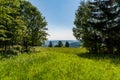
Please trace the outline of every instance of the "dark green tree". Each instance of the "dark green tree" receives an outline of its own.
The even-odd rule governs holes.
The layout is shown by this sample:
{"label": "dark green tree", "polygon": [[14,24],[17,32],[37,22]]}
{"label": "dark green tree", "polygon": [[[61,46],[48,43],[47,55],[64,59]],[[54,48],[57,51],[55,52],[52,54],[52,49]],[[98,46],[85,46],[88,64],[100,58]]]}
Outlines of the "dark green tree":
{"label": "dark green tree", "polygon": [[93,37],[94,33],[93,34],[94,30],[93,29],[87,21],[90,17],[89,15],[91,11],[89,7],[90,4],[87,2],[83,2],[83,0],[80,4],[80,5],[77,10],[75,14],[76,18],[75,17],[74,23],[75,27],[73,29],[73,33],[77,40],[81,40],[79,41],[82,42],[83,45],[82,46],[86,47],[89,51],[93,51],[93,39],[94,41]]}
{"label": "dark green tree", "polygon": [[4,44],[3,45],[4,41],[6,41],[6,32],[8,31],[6,31],[4,26],[0,25],[0,47],[3,48]]}
{"label": "dark green tree", "polygon": [[70,47],[70,45],[68,41],[66,41],[65,46],[66,47]]}
{"label": "dark green tree", "polygon": [[76,12],[76,17],[74,23],[76,27],[73,28],[74,35],[78,40],[82,40],[83,44],[90,52],[99,53],[102,51],[107,51],[109,53],[113,53],[114,51],[114,49],[120,50],[120,48],[118,44],[120,41],[120,35],[119,37],[120,31],[120,8],[118,4],[115,0],[98,0],[92,0],[92,1],[85,3],[87,2],[82,2],[81,4]]}
{"label": "dark green tree", "polygon": [[53,47],[52,41],[50,41],[48,47]]}
{"label": "dark green tree", "polygon": [[62,41],[58,41],[58,43],[57,47],[63,47],[63,45]]}
{"label": "dark green tree", "polygon": [[15,1],[11,0],[0,0],[0,28],[1,34],[0,36],[2,44],[5,49],[6,52],[7,46],[9,46],[15,44],[19,44],[19,43],[22,38],[22,31],[26,30],[25,29],[25,27],[23,23],[24,23],[21,18],[19,11],[20,9],[19,0],[13,0]]}
{"label": "dark green tree", "polygon": [[119,35],[120,27],[118,25],[120,21],[119,15],[120,9],[118,8],[120,8],[116,1],[114,0],[107,0],[105,1],[96,1],[90,2],[91,11],[92,11],[90,16],[92,17],[90,18],[89,18],[88,22],[90,23],[93,28],[93,29],[97,31],[96,35],[99,37],[96,37],[101,39],[100,43],[101,47],[100,45],[101,48],[103,44],[107,49],[108,54],[109,53],[113,53],[114,52],[115,44],[117,44],[113,42],[117,42],[120,41],[116,39],[120,36],[115,36],[118,35]]}
{"label": "dark green tree", "polygon": [[47,22],[46,22],[44,17],[42,15],[38,10],[36,7],[35,7],[29,2],[25,0],[0,0],[0,47],[3,48],[4,48],[5,52],[8,50],[13,49],[15,45],[20,45],[24,44],[25,48],[26,46],[26,51],[28,46],[42,45],[47,38],[46,39],[47,33],[46,34],[47,27],[46,29]]}
{"label": "dark green tree", "polygon": [[27,28],[27,32],[25,34],[25,38],[27,41],[29,45],[34,46],[38,45],[42,45],[42,42],[43,44],[45,40],[47,40],[46,36],[48,35],[46,32],[47,28],[46,27],[47,23],[45,19],[45,16],[44,18],[40,12],[39,12],[37,8],[33,6],[30,2],[26,1],[21,1],[21,13],[24,21]]}

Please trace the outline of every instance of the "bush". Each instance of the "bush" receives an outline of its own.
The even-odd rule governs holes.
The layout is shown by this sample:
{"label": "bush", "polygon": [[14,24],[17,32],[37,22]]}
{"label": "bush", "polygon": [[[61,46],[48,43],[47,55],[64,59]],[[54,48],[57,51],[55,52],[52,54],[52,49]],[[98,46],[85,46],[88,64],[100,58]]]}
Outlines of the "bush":
{"label": "bush", "polygon": [[57,45],[53,46],[56,47],[60,47]]}
{"label": "bush", "polygon": [[19,51],[13,48],[8,49],[5,53],[7,54],[18,55],[19,53]]}
{"label": "bush", "polygon": [[35,48],[34,47],[30,47],[30,46],[26,49],[23,47],[22,51],[25,52],[35,52]]}
{"label": "bush", "polygon": [[5,51],[3,52],[6,54],[18,55],[18,54],[22,52],[22,46],[18,45],[13,46],[12,48],[12,46],[8,49]]}
{"label": "bush", "polygon": [[17,45],[13,47],[15,48],[14,49],[18,51],[19,51],[20,54],[22,50],[22,46],[18,45]]}

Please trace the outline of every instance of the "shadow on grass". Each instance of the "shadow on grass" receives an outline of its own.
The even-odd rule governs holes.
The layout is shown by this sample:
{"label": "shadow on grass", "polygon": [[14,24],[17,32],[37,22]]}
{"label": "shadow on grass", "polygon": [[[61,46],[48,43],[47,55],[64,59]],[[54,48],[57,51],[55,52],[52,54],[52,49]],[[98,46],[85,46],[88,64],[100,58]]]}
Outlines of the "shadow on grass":
{"label": "shadow on grass", "polygon": [[109,54],[101,53],[97,54],[93,53],[84,53],[80,54],[77,54],[77,56],[84,58],[95,60],[99,60],[97,61],[102,60],[110,60],[110,63],[112,63],[116,65],[120,64],[120,54]]}
{"label": "shadow on grass", "polygon": [[0,54],[0,60],[4,59],[8,59],[15,56],[16,55],[12,55],[8,54],[10,55],[4,54]]}
{"label": "shadow on grass", "polygon": [[20,54],[25,54],[32,55],[30,54],[40,53],[42,51],[37,51],[27,52],[23,52],[16,54],[11,54],[5,53],[1,51],[0,52],[0,60],[5,59],[13,58],[14,57],[18,56]]}

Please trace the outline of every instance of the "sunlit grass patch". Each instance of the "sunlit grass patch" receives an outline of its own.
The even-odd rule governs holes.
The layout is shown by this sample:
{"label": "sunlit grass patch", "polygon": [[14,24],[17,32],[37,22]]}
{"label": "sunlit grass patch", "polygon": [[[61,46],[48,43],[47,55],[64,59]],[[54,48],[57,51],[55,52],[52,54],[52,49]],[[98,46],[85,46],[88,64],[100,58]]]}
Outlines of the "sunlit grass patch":
{"label": "sunlit grass patch", "polygon": [[[120,64],[117,62],[120,62],[120,58],[118,57],[116,58],[108,56],[98,55],[86,54],[87,50],[82,48],[35,48],[38,50],[35,53],[23,54],[9,58],[5,58],[1,60],[0,61],[0,79],[3,80],[120,80],[120,75],[119,77],[120,69]],[[114,62],[116,61],[117,63]]]}

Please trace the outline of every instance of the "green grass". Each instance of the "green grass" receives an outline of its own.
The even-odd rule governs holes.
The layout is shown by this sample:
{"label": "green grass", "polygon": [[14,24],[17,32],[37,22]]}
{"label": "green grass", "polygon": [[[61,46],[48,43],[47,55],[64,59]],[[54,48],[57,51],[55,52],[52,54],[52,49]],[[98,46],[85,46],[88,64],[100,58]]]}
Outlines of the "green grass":
{"label": "green grass", "polygon": [[2,58],[0,61],[0,80],[120,80],[120,57],[115,55],[107,54],[108,55],[102,54],[87,54],[85,49],[83,48],[36,48],[36,51],[38,52],[27,54],[20,54],[20,55],[8,58]]}

